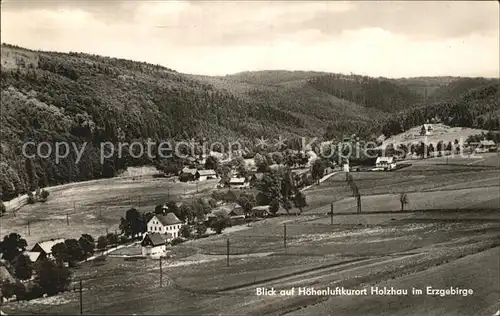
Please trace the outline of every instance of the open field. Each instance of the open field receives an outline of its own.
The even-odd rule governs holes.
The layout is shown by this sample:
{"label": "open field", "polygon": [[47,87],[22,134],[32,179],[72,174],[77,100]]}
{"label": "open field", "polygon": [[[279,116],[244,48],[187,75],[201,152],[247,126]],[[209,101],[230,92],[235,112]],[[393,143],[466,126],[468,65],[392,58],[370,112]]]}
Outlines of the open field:
{"label": "open field", "polygon": [[432,135],[426,136],[420,136],[421,125],[410,129],[397,135],[392,136],[384,141],[382,145],[383,146],[390,144],[394,144],[395,146],[400,143],[413,143],[422,141],[427,143],[431,142],[435,144],[442,140],[446,144],[449,142],[453,142],[457,140],[465,142],[469,136],[476,135],[483,133],[487,133],[489,131],[478,129],[459,127],[451,127],[441,124],[430,124],[433,130]]}
{"label": "open field", "polygon": [[[106,228],[110,232],[117,230],[120,217],[124,215],[128,208],[135,207],[141,211],[152,211],[155,205],[163,203],[170,198],[176,200],[189,200],[198,190],[201,194],[216,185],[216,181],[210,180],[198,184],[192,183],[174,183],[172,179],[145,177],[138,180],[115,178],[86,185],[83,183],[78,186],[63,190],[53,192],[46,203],[40,203],[24,206],[14,214],[9,213],[1,218],[1,231],[18,232],[25,238],[30,246],[41,240],[64,237],[64,238],[79,237],[83,232],[96,236],[106,234]],[[28,221],[30,232],[28,236]]]}
{"label": "open field", "polygon": [[473,296],[462,297],[458,296],[445,298],[425,295],[419,296],[410,295],[406,296],[383,296],[333,297],[322,303],[302,309],[286,315],[326,315],[335,310],[335,315],[380,315],[388,313],[395,316],[411,315],[418,311],[419,315],[493,315],[499,308],[497,301],[500,296],[500,272],[499,267],[500,247],[492,249],[473,255],[462,258],[448,264],[436,267],[400,278],[377,284],[380,288],[384,286],[405,289],[417,288],[424,289],[428,286],[445,289],[451,286],[474,290]]}
{"label": "open field", "polygon": [[[146,259],[133,261],[110,257],[101,265],[87,264],[74,271],[76,276],[85,278],[83,295],[84,313],[191,314],[215,314],[276,315],[310,305],[314,308],[324,308],[314,303],[330,304],[326,297],[306,296],[262,297],[255,295],[255,287],[273,287],[280,289],[303,286],[312,286],[319,288],[329,286],[343,286],[347,288],[356,288],[381,282],[402,282],[400,286],[411,287],[411,282],[406,279],[421,272],[429,277],[420,281],[435,286],[439,285],[439,276],[444,274],[445,285],[470,286],[482,292],[487,288],[493,293],[498,293],[489,280],[480,284],[473,284],[473,275],[478,273],[484,276],[495,272],[493,257],[487,254],[488,262],[476,271],[459,271],[472,276],[453,283],[451,277],[456,259],[477,253],[488,254],[488,249],[500,245],[500,219],[481,222],[430,222],[426,223],[410,222],[403,219],[368,227],[344,227],[314,224],[309,222],[290,224],[287,252],[284,249],[278,223],[271,222],[228,234],[230,240],[243,245],[259,236],[269,239],[276,234],[276,239],[266,242],[251,255],[230,256],[230,267],[226,266],[225,255],[195,254],[182,258],[165,260],[163,264],[163,289],[159,288],[159,260]],[[67,292],[55,297],[24,303],[9,303],[2,308],[7,314],[26,313],[76,313],[78,309],[78,293]],[[224,238],[209,238],[180,245],[186,247],[210,248],[210,242],[224,246]],[[489,308],[494,301],[491,293],[480,301],[474,299],[478,309]],[[358,299],[345,300],[345,310],[354,309]],[[327,315],[321,310],[315,309],[309,313],[306,308],[307,315]],[[450,304],[463,298],[454,297],[442,299]],[[415,298],[414,304],[427,303],[429,298],[422,297],[420,301]],[[437,265],[443,265],[444,270],[428,269]],[[441,303],[436,303],[428,308],[439,308]],[[58,304],[46,305],[49,300]],[[275,231],[269,230],[272,226],[277,227]],[[429,282],[435,279],[438,283]]]}

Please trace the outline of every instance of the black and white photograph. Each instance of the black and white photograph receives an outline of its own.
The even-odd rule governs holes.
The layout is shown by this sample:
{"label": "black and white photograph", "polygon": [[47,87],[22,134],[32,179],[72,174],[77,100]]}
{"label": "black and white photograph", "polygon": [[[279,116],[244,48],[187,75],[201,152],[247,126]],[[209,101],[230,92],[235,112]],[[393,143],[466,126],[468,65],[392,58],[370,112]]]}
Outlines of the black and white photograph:
{"label": "black and white photograph", "polygon": [[498,1],[340,1],[90,0],[1,0],[0,120],[0,315],[96,315],[263,316],[500,316],[500,6]]}

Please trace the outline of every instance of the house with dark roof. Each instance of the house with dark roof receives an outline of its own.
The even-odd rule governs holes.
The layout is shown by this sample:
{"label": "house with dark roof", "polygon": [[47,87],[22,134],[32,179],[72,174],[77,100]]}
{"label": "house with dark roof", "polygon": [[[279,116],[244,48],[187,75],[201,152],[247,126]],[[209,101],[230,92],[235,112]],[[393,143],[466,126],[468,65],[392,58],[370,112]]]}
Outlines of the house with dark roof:
{"label": "house with dark roof", "polygon": [[174,213],[169,213],[165,215],[154,215],[147,224],[147,233],[159,233],[164,235],[167,234],[167,239],[168,241],[175,238],[179,237],[179,230],[183,223]]}
{"label": "house with dark roof", "polygon": [[179,180],[183,182],[192,181],[198,180],[200,178],[200,174],[198,170],[196,169],[187,168],[183,168],[180,174],[179,175]]}
{"label": "house with dark roof", "polygon": [[144,236],[141,242],[142,252],[142,256],[160,256],[166,253],[166,244],[168,240],[168,234],[153,233],[147,232]]}
{"label": "house with dark roof", "polygon": [[250,179],[250,184],[251,186],[255,186],[258,183],[263,180],[265,174],[262,172],[257,172],[253,174]]}

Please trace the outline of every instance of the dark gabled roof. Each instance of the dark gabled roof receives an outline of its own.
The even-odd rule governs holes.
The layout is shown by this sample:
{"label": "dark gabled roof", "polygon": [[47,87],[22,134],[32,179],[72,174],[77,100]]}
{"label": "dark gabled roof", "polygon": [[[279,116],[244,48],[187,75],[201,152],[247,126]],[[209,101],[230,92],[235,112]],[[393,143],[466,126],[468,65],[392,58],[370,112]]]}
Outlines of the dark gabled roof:
{"label": "dark gabled roof", "polygon": [[229,213],[230,216],[241,216],[245,215],[245,213],[243,209],[241,208],[233,208]]}
{"label": "dark gabled roof", "polygon": [[170,225],[180,224],[183,222],[173,213],[169,213],[165,215],[155,215],[161,223],[165,226]]}
{"label": "dark gabled roof", "polygon": [[[150,244],[154,247],[159,246],[165,244],[166,241],[165,236],[159,233],[154,233],[148,232],[144,237],[141,243],[141,245],[146,246],[144,245]],[[149,240],[149,244],[148,242]]]}

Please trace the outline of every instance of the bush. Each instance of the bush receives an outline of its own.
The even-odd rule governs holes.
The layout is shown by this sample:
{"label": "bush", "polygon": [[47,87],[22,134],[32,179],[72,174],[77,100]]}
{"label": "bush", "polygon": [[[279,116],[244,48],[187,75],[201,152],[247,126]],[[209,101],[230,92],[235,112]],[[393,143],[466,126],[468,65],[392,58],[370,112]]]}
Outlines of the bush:
{"label": "bush", "polygon": [[8,281],[4,282],[1,287],[2,296],[6,298],[10,298],[14,296],[15,295],[17,300],[22,300],[25,298],[26,294],[26,290],[25,286],[21,283],[20,282],[12,283]]}
{"label": "bush", "polygon": [[0,201],[0,216],[2,216],[5,212],[6,214],[6,208],[4,203]]}
{"label": "bush", "polygon": [[32,193],[28,193],[28,197],[27,202],[29,204],[35,204],[36,202],[36,200],[33,194]]}
{"label": "bush", "polygon": [[179,238],[176,238],[171,241],[171,245],[174,246],[183,242],[185,241],[183,239],[178,237]]}
{"label": "bush", "polygon": [[191,227],[188,225],[182,225],[179,231],[180,236],[181,236],[185,238],[190,238],[191,236]]}

